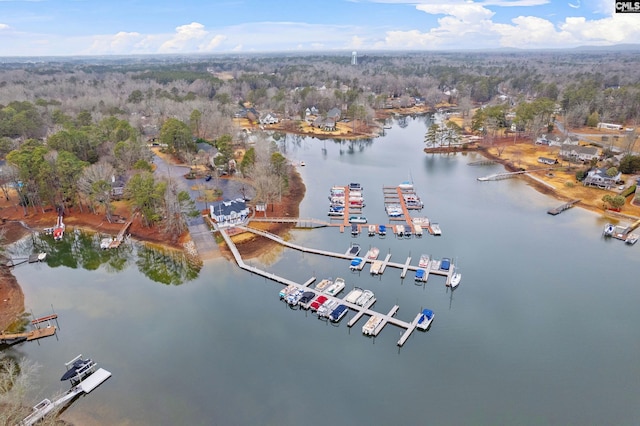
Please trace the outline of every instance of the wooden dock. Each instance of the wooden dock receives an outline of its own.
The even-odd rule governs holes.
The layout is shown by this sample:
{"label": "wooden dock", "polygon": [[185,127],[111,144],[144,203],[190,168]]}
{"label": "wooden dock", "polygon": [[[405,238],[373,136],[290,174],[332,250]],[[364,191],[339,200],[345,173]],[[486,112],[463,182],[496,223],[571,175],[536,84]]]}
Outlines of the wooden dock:
{"label": "wooden dock", "polygon": [[486,160],[481,160],[470,162],[467,164],[470,166],[477,166],[490,165],[497,164],[497,161],[493,160],[485,159]]}
{"label": "wooden dock", "polygon": [[548,210],[547,213],[551,215],[557,215],[566,210],[572,207],[581,201],[580,199],[575,199],[563,204],[559,206]]}
{"label": "wooden dock", "polygon": [[54,335],[57,330],[55,326],[52,325],[47,327],[41,328],[36,328],[27,332],[17,333],[0,333],[0,342],[6,343],[18,341],[22,340],[31,341],[36,340]]}
{"label": "wooden dock", "polygon": [[50,315],[38,318],[31,320],[31,324],[37,324],[45,322],[48,322],[53,320],[57,320],[58,316],[57,314],[52,314]]}

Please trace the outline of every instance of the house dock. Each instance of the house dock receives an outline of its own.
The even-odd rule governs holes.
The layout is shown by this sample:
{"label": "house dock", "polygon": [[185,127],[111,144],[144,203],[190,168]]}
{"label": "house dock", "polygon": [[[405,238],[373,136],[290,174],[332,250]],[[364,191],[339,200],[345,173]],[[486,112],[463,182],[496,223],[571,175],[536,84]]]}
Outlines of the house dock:
{"label": "house dock", "polygon": [[[59,398],[53,401],[45,399],[32,408],[32,412],[19,423],[19,426],[30,426],[35,424],[57,409],[61,408],[70,403],[77,397],[82,394],[88,394],[113,375],[108,371],[102,368],[96,369],[96,363],[91,363],[90,367],[80,376],[75,377],[71,379],[73,387]],[[83,355],[80,355],[64,365],[68,367],[76,360],[80,359]]]}
{"label": "house dock", "polygon": [[557,207],[548,210],[548,214],[553,215],[557,215],[566,210],[572,207],[581,201],[580,199],[576,199],[568,202]]}
{"label": "house dock", "polygon": [[0,342],[5,343],[15,343],[21,341],[31,341],[36,340],[54,335],[57,330],[56,326],[51,325],[43,328],[36,328],[27,332],[17,333],[0,333]]}
{"label": "house dock", "polygon": [[115,238],[110,243],[108,248],[118,248],[122,243],[133,221],[133,218],[125,223]]}

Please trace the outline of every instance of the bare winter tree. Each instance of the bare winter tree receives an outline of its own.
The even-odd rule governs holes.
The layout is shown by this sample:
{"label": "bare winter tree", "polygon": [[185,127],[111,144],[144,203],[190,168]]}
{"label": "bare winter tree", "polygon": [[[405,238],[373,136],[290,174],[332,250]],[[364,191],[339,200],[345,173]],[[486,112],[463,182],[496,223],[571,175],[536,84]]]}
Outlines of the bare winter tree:
{"label": "bare winter tree", "polygon": [[91,210],[97,214],[96,208],[101,206],[104,208],[107,220],[111,223],[114,209],[111,203],[113,198],[112,191],[112,185],[111,183],[115,176],[116,172],[114,168],[108,163],[104,162],[98,162],[84,169],[78,181],[78,189],[88,202]]}

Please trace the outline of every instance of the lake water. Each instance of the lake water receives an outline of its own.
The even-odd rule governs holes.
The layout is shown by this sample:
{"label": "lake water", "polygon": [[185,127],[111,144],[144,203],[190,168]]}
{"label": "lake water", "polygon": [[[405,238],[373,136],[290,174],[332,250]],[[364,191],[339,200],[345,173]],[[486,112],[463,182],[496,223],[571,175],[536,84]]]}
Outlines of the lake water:
{"label": "lake water", "polygon": [[553,218],[545,210],[561,203],[535,192],[519,179],[480,183],[475,178],[502,170],[499,166],[470,167],[477,154],[425,155],[422,151],[428,120],[420,116],[396,122],[386,135],[369,142],[338,142],[289,137],[281,143],[291,161],[304,161],[307,167],[299,168],[308,189],[300,209],[301,217],[326,218],[328,190],[333,185],[361,182],[367,204],[363,212],[371,223],[387,223],[381,186],[396,185],[410,177],[426,206],[421,214],[440,224],[444,235],[403,240],[342,234],[335,228],[291,231],[290,238],[300,244],[342,252],[355,240],[366,249],[373,244],[402,264],[409,255],[415,265],[421,253],[454,258],[464,276],[458,289],[451,294],[440,277],[431,276],[425,286],[414,285],[412,275],[401,281],[398,269],[389,268],[381,278],[349,272],[348,262],[280,248],[249,263],[302,283],[310,277],[344,277],[348,285],[372,289],[378,300],[374,307],[385,312],[398,303],[398,318],[409,321],[425,306],[437,315],[428,333],[416,331],[401,349],[395,345],[403,330],[388,325],[375,339],[361,335],[366,316],[350,330],[346,325],[353,313],[334,326],[302,310],[291,310],[277,298],[281,285],[243,271],[223,258],[207,262],[193,280],[179,268],[185,266],[147,253],[84,268],[23,265],[14,270],[24,290],[28,309],[38,316],[50,314],[52,305],[60,316],[58,337],[12,347],[10,353],[27,357],[43,366],[35,380],[38,390],[28,397],[35,403],[67,387],[60,380],[65,362],[80,353],[90,356],[114,375],[95,391],[70,405],[64,416],[77,424],[142,425],[324,425],[329,424],[402,425],[548,425],[632,425],[640,422],[640,368],[636,358],[640,350],[640,288],[637,284],[638,248],[601,238],[603,218],[575,207]]}

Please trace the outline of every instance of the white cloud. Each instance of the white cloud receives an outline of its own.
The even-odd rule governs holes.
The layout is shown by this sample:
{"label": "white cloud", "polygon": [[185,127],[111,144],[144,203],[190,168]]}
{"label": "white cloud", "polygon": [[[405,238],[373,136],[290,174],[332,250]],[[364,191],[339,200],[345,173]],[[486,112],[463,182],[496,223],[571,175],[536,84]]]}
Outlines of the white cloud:
{"label": "white cloud", "polygon": [[479,4],[473,3],[443,3],[441,4],[422,4],[416,5],[416,8],[421,11],[431,14],[443,14],[453,16],[462,21],[471,22],[486,19],[490,19],[495,13]]}
{"label": "white cloud", "polygon": [[637,17],[632,14],[616,14],[616,15],[598,20],[593,20],[589,21],[582,17],[567,18],[560,28],[564,31],[571,34],[583,44],[597,44],[606,45],[640,40],[640,28]]}
{"label": "white cloud", "polygon": [[574,44],[576,41],[569,32],[561,31],[557,31],[553,23],[543,18],[528,16],[520,16],[512,20],[513,25],[505,24],[494,24],[492,28],[494,31],[501,35],[500,45],[504,47],[525,48],[548,48],[561,47]]}
{"label": "white cloud", "polygon": [[193,51],[192,45],[194,41],[196,42],[202,39],[208,35],[208,32],[204,29],[204,25],[193,21],[191,24],[184,25],[176,27],[176,33],[173,37],[162,44],[159,49],[159,53],[172,53],[186,51]]}
{"label": "white cloud", "polygon": [[[535,4],[537,0],[512,1],[502,0],[489,0],[481,3],[468,2],[462,3],[422,3],[415,5],[416,9],[431,15],[446,15],[437,20],[438,25],[423,32],[419,30],[397,31],[387,31],[384,42],[377,43],[376,48],[403,49],[454,49],[500,47],[529,48],[558,48],[582,45],[608,45],[640,40],[640,26],[635,16],[616,14],[601,19],[589,20],[584,17],[566,17],[564,22],[554,23],[546,19],[534,16],[519,16],[512,19],[510,23],[497,23],[493,21],[495,13],[483,6],[491,4],[501,6],[512,5]],[[582,6],[587,7],[584,1],[590,1],[589,7],[604,6],[603,0],[582,0]],[[612,9],[614,3],[608,2]]]}
{"label": "white cloud", "polygon": [[207,43],[206,44],[201,46],[199,50],[203,52],[209,52],[214,50],[221,45],[221,43],[225,41],[227,37],[223,35],[216,35]]}
{"label": "white cloud", "polygon": [[11,29],[9,25],[0,23],[0,31],[5,30]]}

